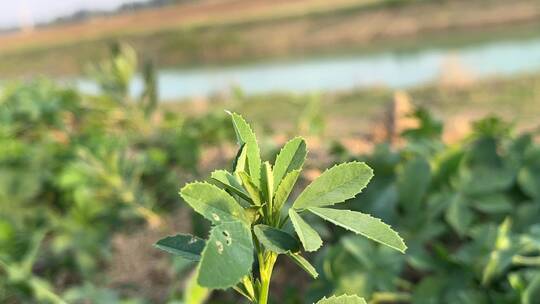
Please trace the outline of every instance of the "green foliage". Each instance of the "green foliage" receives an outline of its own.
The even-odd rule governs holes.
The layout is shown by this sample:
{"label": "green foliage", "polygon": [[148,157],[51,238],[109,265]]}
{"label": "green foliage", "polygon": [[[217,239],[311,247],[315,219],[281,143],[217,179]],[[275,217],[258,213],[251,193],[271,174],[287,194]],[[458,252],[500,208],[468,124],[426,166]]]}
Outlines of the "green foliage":
{"label": "green foliage", "polygon": [[205,246],[205,241],[201,239],[194,236],[182,234],[177,234],[179,235],[167,237],[157,242],[155,245],[158,248],[172,254],[177,255],[185,259],[196,261],[200,260],[201,254]]}
{"label": "green foliage", "polygon": [[326,171],[306,188],[295,201],[293,205],[293,209],[300,210],[312,207],[320,207],[329,206],[343,202],[348,199],[352,198],[366,186],[373,175],[373,171],[364,163],[351,162],[338,165]]}
{"label": "green foliage", "polygon": [[325,298],[320,300],[315,304],[366,304],[365,300],[356,296],[353,296],[344,295],[340,296],[333,296],[329,298]]}
{"label": "green foliage", "polygon": [[[131,59],[125,58],[104,65],[117,70],[118,75],[103,75],[120,78],[110,83],[104,80],[107,87],[97,95],[84,95],[72,89],[61,87],[44,79],[20,83],[7,83],[0,92],[0,264],[0,302],[31,303],[78,303],[86,300],[98,303],[121,303],[128,298],[123,291],[113,291],[104,287],[110,283],[104,274],[112,255],[111,241],[115,235],[129,233],[147,226],[156,227],[162,224],[162,212],[175,210],[178,197],[163,189],[177,186],[178,181],[197,174],[200,153],[203,146],[228,141],[232,134],[212,131],[222,129],[221,124],[228,115],[212,113],[188,119],[176,112],[165,112],[154,105],[152,88],[148,88],[144,101],[132,103],[125,95],[132,74]],[[39,242],[34,238],[43,234],[47,230],[46,238]],[[117,56],[131,56],[120,50]],[[149,74],[148,85],[154,81]],[[98,299],[117,299],[104,302]],[[206,125],[204,131],[197,126]]]}
{"label": "green foliage", "polygon": [[[408,240],[409,250],[405,258],[361,242],[345,234],[333,247],[317,256],[316,263],[322,270],[320,284],[312,284],[310,299],[315,299],[322,294],[335,293],[354,293],[369,299],[374,303],[398,302],[427,303],[532,303],[531,294],[538,294],[538,270],[540,253],[538,227],[540,207],[536,189],[537,185],[534,173],[538,160],[538,146],[529,134],[515,135],[510,125],[494,117],[489,117],[474,124],[472,134],[460,142],[447,147],[441,140],[441,125],[423,109],[415,114],[420,123],[417,128],[405,131],[406,145],[398,150],[384,145],[376,147],[374,153],[358,158],[373,165],[376,175],[362,196],[362,204],[350,203],[355,212],[364,212],[380,217],[397,229]],[[350,219],[349,226],[357,222]]]}
{"label": "green foliage", "polygon": [[[323,244],[316,231],[297,214],[308,211],[329,221],[403,252],[406,248],[401,238],[387,225],[369,215],[351,211],[316,207],[333,205],[352,198],[365,187],[373,175],[372,170],[364,163],[354,162],[341,164],[327,171],[315,180],[290,204],[286,203],[306,158],[306,145],[303,139],[296,138],[288,142],[276,157],[275,165],[261,161],[256,137],[251,128],[239,114],[230,113],[237,137],[239,148],[232,172],[221,170],[213,172],[211,178],[217,185],[198,182],[190,183],[181,189],[180,194],[189,205],[213,224],[210,236],[202,252],[202,256],[198,265],[198,283],[202,286],[215,289],[233,288],[252,302],[262,304],[268,303],[269,287],[274,265],[280,254],[290,258],[313,277],[318,277],[316,269],[301,255],[301,242],[307,251],[315,251]],[[169,237],[157,242],[157,247],[180,255],[193,252],[188,245],[190,237],[182,237],[182,242],[172,242]],[[334,297],[324,300],[319,303],[361,303],[359,297]],[[291,224],[301,240],[286,232],[283,227]],[[253,256],[257,257],[258,270],[252,270]],[[172,244],[174,248],[162,244]],[[284,208],[293,205],[288,211]]]}

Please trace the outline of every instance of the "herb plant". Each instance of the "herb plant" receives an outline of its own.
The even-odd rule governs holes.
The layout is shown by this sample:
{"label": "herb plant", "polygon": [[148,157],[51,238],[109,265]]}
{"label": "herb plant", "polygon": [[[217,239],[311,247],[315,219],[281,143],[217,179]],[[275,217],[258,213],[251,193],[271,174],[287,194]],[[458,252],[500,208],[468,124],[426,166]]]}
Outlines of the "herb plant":
{"label": "herb plant", "polygon": [[[314,278],[318,276],[316,269],[302,256],[302,251],[311,252],[318,250],[323,242],[318,233],[303,219],[302,214],[310,213],[334,224],[388,246],[401,252],[405,252],[406,246],[398,234],[382,221],[367,214],[354,211],[330,208],[334,205],[352,198],[366,187],[373,175],[372,169],[362,162],[342,163],[327,170],[303,190],[291,203],[288,199],[301,172],[307,153],[305,141],[299,136],[286,143],[277,156],[273,166],[268,162],[262,162],[256,138],[251,128],[239,114],[230,113],[240,147],[231,172],[224,170],[213,171],[210,182],[196,182],[188,184],[180,190],[180,195],[193,209],[211,222],[213,226],[207,241],[191,235],[180,234],[159,240],[156,244],[158,248],[190,260],[198,261],[197,280],[200,285],[212,289],[223,289],[232,288],[253,303],[268,304],[270,283],[275,263],[279,256],[290,258]],[[360,297],[343,295],[319,300],[319,304],[351,303],[366,303]],[[285,229],[292,226],[296,237]]]}

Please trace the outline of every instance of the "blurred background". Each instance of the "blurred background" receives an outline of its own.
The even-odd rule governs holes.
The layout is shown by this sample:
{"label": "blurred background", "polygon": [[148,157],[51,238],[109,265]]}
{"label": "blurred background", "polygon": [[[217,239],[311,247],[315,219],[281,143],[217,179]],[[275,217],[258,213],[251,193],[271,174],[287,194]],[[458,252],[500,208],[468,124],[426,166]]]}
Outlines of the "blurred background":
{"label": "blurred background", "polygon": [[209,224],[186,208],[176,192],[186,182],[205,179],[214,169],[228,168],[236,153],[234,132],[225,109],[241,113],[256,129],[264,158],[272,160],[285,140],[297,135],[306,136],[310,152],[301,184],[306,185],[331,164],[349,160],[365,160],[375,171],[375,177],[364,193],[347,203],[348,207],[381,217],[403,236],[410,249],[403,256],[319,221],[317,227],[328,247],[309,256],[322,276],[315,282],[290,263],[279,263],[272,290],[278,303],[309,303],[328,294],[360,294],[373,303],[540,303],[540,1],[534,0],[99,0],[24,0],[0,2],[0,303],[241,303],[232,293],[205,290],[193,281],[193,264],[160,253],[151,245],[164,235],[187,231],[206,238]]}

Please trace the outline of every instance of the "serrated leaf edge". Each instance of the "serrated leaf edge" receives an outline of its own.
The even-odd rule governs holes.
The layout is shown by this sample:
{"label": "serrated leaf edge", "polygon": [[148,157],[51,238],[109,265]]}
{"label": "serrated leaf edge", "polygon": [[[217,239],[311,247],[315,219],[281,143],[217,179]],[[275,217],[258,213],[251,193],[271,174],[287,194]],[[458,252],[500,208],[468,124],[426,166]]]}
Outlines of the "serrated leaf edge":
{"label": "serrated leaf edge", "polygon": [[[354,161],[349,161],[351,162],[346,162],[338,164],[326,169],[319,177],[326,173],[327,172],[337,167],[352,164],[362,164],[366,166],[370,171],[371,175],[368,179],[365,186],[360,189],[353,197],[354,197],[362,192],[367,186],[370,182],[374,175],[374,172],[372,168],[364,162]],[[304,189],[296,199],[294,203],[293,204],[292,208],[299,211],[306,209],[308,209],[304,207],[296,208],[294,206],[296,202],[301,196],[304,192],[308,190],[308,188],[310,189],[316,179],[314,181],[304,188]],[[320,207],[327,207],[335,205],[343,202],[347,200],[343,200],[341,201],[337,201],[331,204],[322,206]],[[346,182],[349,183],[351,182]]]}
{"label": "serrated leaf edge", "polygon": [[[394,249],[404,254],[408,248],[403,239],[392,227],[384,222],[380,218],[374,217],[369,214],[361,212],[357,212],[367,216],[374,219],[379,222],[384,226],[385,226],[393,232],[401,242],[404,247],[403,249],[387,244],[368,236],[357,232],[344,225],[341,224],[331,219],[322,216],[317,213],[315,209],[332,209],[334,208],[326,208],[312,207],[307,209],[307,210],[320,217],[324,220],[332,223],[337,226],[341,227],[358,235],[361,235],[376,242],[384,245]],[[338,209],[333,210],[337,210],[348,213],[355,213],[350,210]]]}

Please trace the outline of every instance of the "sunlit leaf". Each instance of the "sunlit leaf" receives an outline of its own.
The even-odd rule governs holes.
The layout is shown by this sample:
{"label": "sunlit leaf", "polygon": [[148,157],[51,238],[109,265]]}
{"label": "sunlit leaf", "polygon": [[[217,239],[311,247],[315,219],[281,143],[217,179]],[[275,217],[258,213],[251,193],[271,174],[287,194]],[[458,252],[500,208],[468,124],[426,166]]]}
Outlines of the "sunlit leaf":
{"label": "sunlit leaf", "polygon": [[307,154],[306,145],[304,139],[300,137],[296,137],[286,143],[277,156],[274,165],[274,186],[276,191],[283,178],[289,173],[295,170],[300,170],[304,163]]}
{"label": "sunlit leaf", "polygon": [[316,304],[367,304],[364,299],[359,297],[355,295],[350,296],[348,295],[343,295],[339,296],[332,296],[329,298],[324,298],[318,301]]}
{"label": "sunlit leaf", "polygon": [[309,252],[316,251],[322,246],[323,242],[319,235],[309,224],[305,222],[297,212],[292,209],[289,209],[289,217],[300,240],[305,250]]}
{"label": "sunlit leaf", "polygon": [[227,221],[231,221],[240,220],[249,223],[249,219],[244,210],[232,196],[222,189],[218,188],[217,186],[206,183],[197,182],[188,184],[179,191],[182,197],[194,210],[202,215],[209,220],[216,224]]}
{"label": "sunlit leaf", "polygon": [[320,207],[333,205],[354,197],[357,194],[368,184],[373,175],[373,170],[364,163],[358,162],[350,162],[337,165],[326,171],[309,185],[299,196],[293,204],[293,208],[298,209],[303,209],[311,207]]}
{"label": "sunlit leaf", "polygon": [[250,273],[253,261],[253,246],[251,232],[248,225],[244,223],[236,221],[237,222],[224,222],[214,227],[211,232],[210,237],[202,253],[198,271],[198,283],[202,286],[214,289],[224,289],[233,286],[237,283],[246,275]]}
{"label": "sunlit leaf", "polygon": [[341,210],[326,208],[319,208],[313,207],[308,209],[309,211],[334,224],[383,244],[404,253],[407,247],[400,236],[388,225],[382,222],[381,220],[364,213],[347,210]]}
{"label": "sunlit leaf", "polygon": [[299,266],[311,276],[312,278],[316,279],[319,275],[315,268],[312,264],[299,254],[297,253],[290,253],[290,252],[286,254]]}
{"label": "sunlit leaf", "polygon": [[260,186],[260,173],[261,163],[260,152],[255,134],[250,126],[240,115],[235,113],[231,113],[233,124],[237,137],[238,142],[241,146],[245,144],[247,161],[248,162],[249,174],[252,178],[253,183],[258,187]]}

